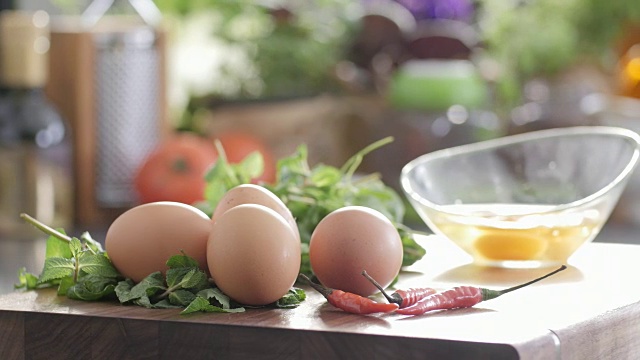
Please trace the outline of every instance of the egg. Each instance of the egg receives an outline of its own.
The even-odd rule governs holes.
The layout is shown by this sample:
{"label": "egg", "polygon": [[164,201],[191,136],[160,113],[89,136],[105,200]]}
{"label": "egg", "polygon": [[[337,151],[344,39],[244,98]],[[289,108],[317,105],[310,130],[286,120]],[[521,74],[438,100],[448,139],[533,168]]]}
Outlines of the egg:
{"label": "egg", "polygon": [[206,257],[206,250],[208,238],[212,227],[211,220],[204,212],[190,205],[174,202],[154,202],[131,208],[120,215],[112,222],[108,229],[105,240],[105,249],[114,266],[121,274],[137,283],[153,272],[167,270],[166,262],[171,256],[179,254],[183,251],[187,255],[195,259],[203,270],[207,272]]}
{"label": "egg", "polygon": [[276,301],[286,294],[295,282],[299,271],[301,259],[300,241],[286,220],[274,210],[262,205],[254,204],[241,204],[231,208],[215,219],[207,246],[207,262],[212,279],[220,290],[239,303],[247,305],[265,305]]}
{"label": "egg", "polygon": [[347,206],[334,211],[322,219],[315,228],[311,236],[309,248],[310,264],[313,272],[321,283],[328,287],[358,294],[362,296],[368,296],[377,292],[377,288],[362,275],[363,269],[384,287],[388,286],[398,274],[402,265],[403,249],[401,238],[395,226],[379,211],[364,206]]}
{"label": "egg", "polygon": [[214,221],[229,209],[242,204],[256,204],[265,206],[275,211],[285,219],[296,235],[299,241],[300,237],[299,230],[296,222],[290,211],[281,199],[269,190],[261,186],[253,184],[242,184],[227,191],[218,203],[212,216]]}

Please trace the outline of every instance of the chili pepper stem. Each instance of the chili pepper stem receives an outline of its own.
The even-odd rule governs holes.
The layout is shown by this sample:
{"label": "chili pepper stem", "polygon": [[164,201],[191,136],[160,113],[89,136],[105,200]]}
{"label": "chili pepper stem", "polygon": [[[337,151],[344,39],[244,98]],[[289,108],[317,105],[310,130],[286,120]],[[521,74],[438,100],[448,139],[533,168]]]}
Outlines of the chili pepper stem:
{"label": "chili pepper stem", "polygon": [[390,303],[394,303],[399,305],[400,306],[403,302],[403,300],[399,294],[395,293],[391,295],[389,295],[379,283],[366,272],[366,270],[363,270],[361,274],[376,287],[387,300]]}
{"label": "chili pepper stem", "polygon": [[67,242],[71,242],[71,237],[64,234],[39,221],[31,216],[25,213],[20,213],[20,217],[38,229],[47,234],[55,237],[59,239]]}
{"label": "chili pepper stem", "polygon": [[542,280],[551,276],[557,273],[566,269],[567,267],[566,265],[562,265],[562,266],[555,270],[545,275],[525,283],[501,290],[493,290],[482,288],[482,301],[490,300],[498,297],[502,295],[516,290],[527,286]]}
{"label": "chili pepper stem", "polygon": [[300,273],[298,277],[308,284],[321,294],[326,298],[328,299],[329,295],[331,294],[332,290],[326,287],[321,285],[314,282],[305,275]]}

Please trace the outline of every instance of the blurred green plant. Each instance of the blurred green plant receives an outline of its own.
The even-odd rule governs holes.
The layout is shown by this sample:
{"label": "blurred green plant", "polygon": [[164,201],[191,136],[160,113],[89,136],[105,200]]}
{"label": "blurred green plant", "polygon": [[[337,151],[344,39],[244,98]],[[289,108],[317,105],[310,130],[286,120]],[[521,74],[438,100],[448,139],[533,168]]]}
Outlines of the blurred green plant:
{"label": "blurred green plant", "polygon": [[[205,95],[226,99],[286,98],[310,95],[340,90],[339,83],[333,75],[333,66],[345,56],[347,46],[358,24],[359,8],[354,0],[323,0],[307,1],[285,0],[153,0],[169,24],[177,27],[177,33],[194,23],[201,22],[204,14],[209,22],[200,28],[208,33],[208,40],[223,49],[221,57],[228,56],[230,60],[219,60],[216,71],[217,78],[209,80],[219,83],[209,87],[214,91]],[[50,0],[63,13],[80,15],[90,1]],[[109,14],[130,13],[134,11],[128,1],[120,0],[114,2]],[[241,65],[235,58],[241,50],[244,54]],[[247,69],[243,72],[236,68],[243,66]],[[233,54],[224,52],[229,48]],[[244,63],[246,57],[249,64]]]}
{"label": "blurred green plant", "polygon": [[478,27],[489,55],[499,63],[503,72],[498,84],[500,100],[508,106],[517,103],[520,99],[520,89],[523,83],[534,77],[550,77],[579,62],[590,62],[598,66],[611,67],[611,61],[615,61],[614,45],[629,24],[640,23],[640,1],[565,0],[561,1],[553,0],[478,0]]}
{"label": "blurred green plant", "polygon": [[[220,20],[217,27],[211,35],[221,41],[242,47],[252,63],[257,73],[257,83],[255,78],[239,78],[237,91],[233,95],[233,99],[270,98],[285,98],[309,95],[338,90],[338,83],[332,75],[333,67],[344,55],[346,45],[355,27],[356,19],[348,10],[353,2],[348,0],[322,0],[310,2],[286,1],[263,2],[244,0],[157,0],[156,4],[166,16],[185,17],[202,12],[214,12]],[[234,72],[222,66],[221,72],[230,76]],[[224,98],[227,94],[208,94]]]}

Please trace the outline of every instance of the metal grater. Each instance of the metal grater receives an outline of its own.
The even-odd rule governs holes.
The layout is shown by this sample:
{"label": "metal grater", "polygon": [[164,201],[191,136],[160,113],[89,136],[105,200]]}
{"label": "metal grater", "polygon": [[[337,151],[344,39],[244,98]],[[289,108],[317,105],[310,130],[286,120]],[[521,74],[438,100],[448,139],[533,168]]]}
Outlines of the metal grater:
{"label": "metal grater", "polygon": [[159,141],[160,133],[159,129],[160,89],[159,79],[160,59],[156,45],[157,38],[155,33],[150,27],[142,27],[124,32],[110,33],[97,33],[94,37],[96,48],[96,69],[94,86],[97,125],[96,182],[96,199],[100,207],[111,208],[129,206],[135,203],[136,195],[133,186],[133,178],[138,167]]}

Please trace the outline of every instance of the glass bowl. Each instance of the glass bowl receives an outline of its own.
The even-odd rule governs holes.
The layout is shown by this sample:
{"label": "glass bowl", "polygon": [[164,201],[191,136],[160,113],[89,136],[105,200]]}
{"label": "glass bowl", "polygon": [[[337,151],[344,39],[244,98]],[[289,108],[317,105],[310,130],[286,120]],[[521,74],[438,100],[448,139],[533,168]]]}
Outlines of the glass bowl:
{"label": "glass bowl", "polygon": [[476,264],[512,268],[532,268],[558,265],[565,262],[581,246],[593,240],[609,217],[637,164],[639,156],[640,136],[632,131],[620,128],[595,126],[574,127],[550,129],[509,136],[428,153],[413,160],[403,167],[400,178],[402,188],[414,208],[432,231],[449,239],[472,256]]}

